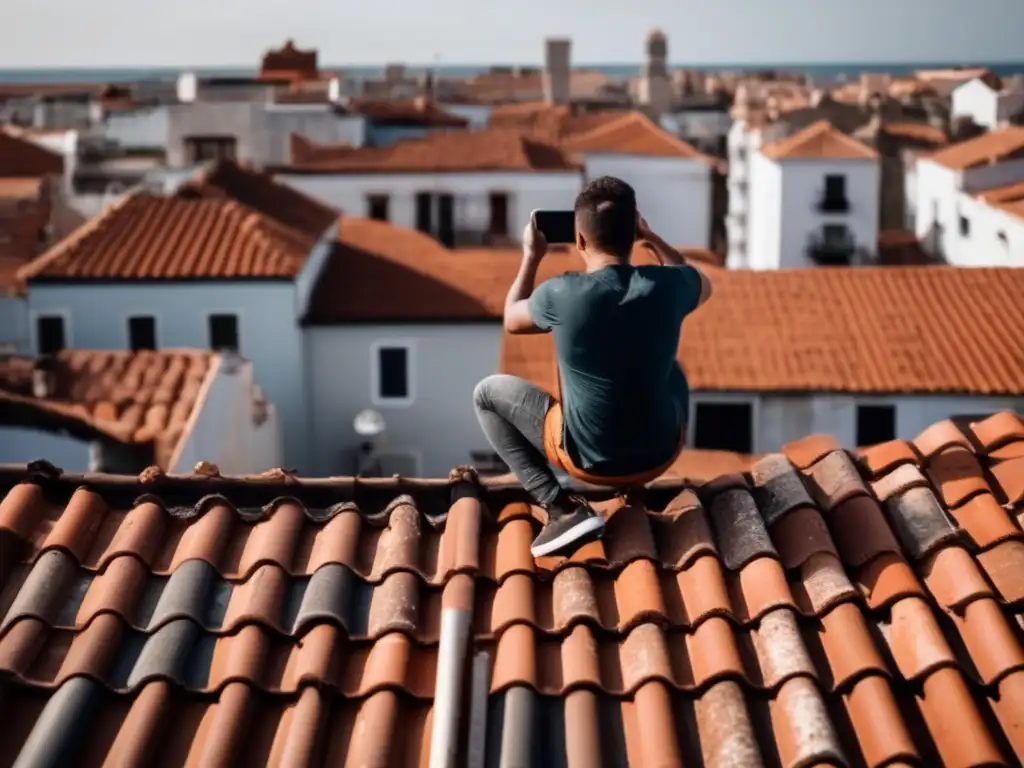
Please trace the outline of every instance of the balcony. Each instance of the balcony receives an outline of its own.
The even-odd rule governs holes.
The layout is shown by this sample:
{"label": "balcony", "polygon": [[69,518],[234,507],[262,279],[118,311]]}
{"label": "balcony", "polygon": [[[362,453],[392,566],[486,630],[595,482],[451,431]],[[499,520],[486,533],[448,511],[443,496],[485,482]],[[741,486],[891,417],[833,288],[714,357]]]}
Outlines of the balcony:
{"label": "balcony", "polygon": [[817,210],[822,213],[839,214],[849,213],[851,208],[850,201],[845,195],[840,196],[838,195],[824,195],[819,198],[816,204]]}
{"label": "balcony", "polygon": [[832,237],[812,236],[809,240],[807,250],[809,258],[821,266],[847,266],[853,264],[858,253],[858,249],[852,236],[846,234],[841,237]]}

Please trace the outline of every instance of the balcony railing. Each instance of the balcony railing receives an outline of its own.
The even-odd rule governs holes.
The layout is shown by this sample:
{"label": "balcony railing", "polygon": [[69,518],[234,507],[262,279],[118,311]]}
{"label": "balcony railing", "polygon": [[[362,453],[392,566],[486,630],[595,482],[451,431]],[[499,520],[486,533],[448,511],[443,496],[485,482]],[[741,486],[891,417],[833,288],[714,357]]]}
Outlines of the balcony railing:
{"label": "balcony railing", "polygon": [[833,196],[823,195],[818,200],[816,206],[819,211],[823,213],[848,213],[851,207],[849,199],[845,195],[841,196]]}
{"label": "balcony railing", "polygon": [[853,238],[849,236],[842,238],[824,238],[820,236],[814,236],[809,239],[807,251],[810,258],[817,263],[823,266],[840,266],[852,264],[859,250]]}

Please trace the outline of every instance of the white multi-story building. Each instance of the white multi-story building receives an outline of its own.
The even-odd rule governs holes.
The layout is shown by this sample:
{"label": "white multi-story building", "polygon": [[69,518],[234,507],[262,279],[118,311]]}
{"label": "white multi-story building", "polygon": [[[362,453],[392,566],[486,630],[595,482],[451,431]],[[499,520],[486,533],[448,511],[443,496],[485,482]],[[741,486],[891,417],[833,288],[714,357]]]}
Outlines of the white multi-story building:
{"label": "white multi-story building", "polygon": [[745,221],[746,239],[742,251],[738,250],[730,266],[757,269],[771,269],[820,265],[853,265],[871,262],[877,249],[879,226],[878,200],[880,179],[880,161],[875,151],[839,131],[826,121],[820,121],[783,140],[762,146],[751,154],[749,165],[742,170],[748,174],[746,197],[730,201],[731,221]]}
{"label": "white multi-story building", "polygon": [[977,125],[990,129],[994,129],[1006,125],[1010,120],[1024,111],[1024,84],[1016,80],[1005,82],[990,72],[961,84],[953,90],[951,98],[952,103],[951,118],[968,117]]}
{"label": "white multi-story building", "polygon": [[957,266],[1024,265],[1024,159],[1024,127],[1006,127],[950,146],[917,161],[912,189],[916,234],[925,250],[932,256]]}

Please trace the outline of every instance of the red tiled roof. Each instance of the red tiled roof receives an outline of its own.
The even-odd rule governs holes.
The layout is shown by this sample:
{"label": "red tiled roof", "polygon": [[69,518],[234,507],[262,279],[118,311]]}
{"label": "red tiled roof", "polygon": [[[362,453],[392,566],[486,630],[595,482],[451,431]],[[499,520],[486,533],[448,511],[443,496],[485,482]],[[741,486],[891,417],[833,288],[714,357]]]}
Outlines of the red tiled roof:
{"label": "red tiled roof", "polygon": [[278,77],[285,76],[289,79],[315,79],[318,75],[318,52],[314,50],[301,50],[296,47],[293,40],[288,39],[282,48],[269,50],[264,54],[261,65],[261,77]]}
{"label": "red tiled roof", "polygon": [[464,128],[468,126],[468,120],[444,109],[435,103],[424,99],[393,100],[389,99],[353,99],[347,104],[348,109],[356,114],[361,115],[373,122],[414,126]]}
{"label": "red tiled roof", "polygon": [[[164,197],[141,193],[129,194],[20,271],[24,280],[102,280],[195,279],[200,280],[291,279],[298,274],[319,238],[312,229],[303,232],[236,201],[218,195],[208,196],[209,188],[201,192],[186,191],[183,197]],[[294,212],[281,211],[279,215],[291,217]],[[254,194],[254,202],[261,203],[265,200]]]}
{"label": "red tiled roof", "polygon": [[200,401],[203,384],[216,367],[218,358],[214,353],[186,350],[126,352],[116,351],[64,350],[47,364],[52,390],[44,397],[37,397],[33,390],[33,375],[38,363],[32,359],[14,357],[0,361],[0,423],[49,430],[65,431],[84,439],[106,437],[122,443],[153,444],[156,464],[167,468],[180,441],[185,438],[188,421]]}
{"label": "red tiled roof", "polygon": [[244,167],[232,161],[221,160],[208,167],[192,182],[180,188],[178,197],[197,196],[233,200],[252,209],[284,226],[319,240],[337,221],[341,212],[310,197],[287,185],[276,181],[271,175]]}
{"label": "red tiled roof", "polygon": [[[312,295],[308,323],[325,324],[377,320],[429,321],[495,321],[501,317],[505,296],[521,261],[521,251],[514,248],[473,248],[447,249],[435,239],[417,231],[374,220],[344,217],[339,228],[340,247],[325,266]],[[575,252],[566,248],[560,251],[552,250],[541,265],[538,279],[545,279],[582,264]],[[636,260],[651,260],[646,251],[637,248]]]}
{"label": "red tiled roof", "polygon": [[508,129],[524,131],[551,143],[557,143],[571,136],[588,132],[622,118],[628,111],[619,109],[607,109],[595,111],[581,111],[566,105],[554,105],[543,102],[526,102],[495,106],[491,112],[489,122],[490,127],[498,129]]}
{"label": "red tiled roof", "polygon": [[498,130],[441,132],[419,139],[402,140],[386,147],[369,147],[333,152],[330,158],[315,158],[287,166],[271,169],[276,173],[426,173],[504,171],[575,171],[581,168],[580,164],[560,148],[526,136],[519,131]]}
{"label": "red tiled roof", "polygon": [[616,120],[608,122],[589,131],[572,135],[565,140],[566,149],[576,152],[614,153],[646,156],[691,158],[713,163],[713,159],[701,153],[688,143],[674,136],[637,111],[630,111]]}
{"label": "red tiled roof", "polygon": [[924,157],[953,170],[964,170],[987,163],[1003,161],[1024,155],[1024,127],[1012,126],[984,133],[973,138],[946,147]]}
{"label": "red tiled roof", "polygon": [[846,135],[834,127],[827,120],[821,120],[786,138],[763,147],[761,151],[764,156],[773,160],[808,159],[843,160],[877,159],[878,155],[875,150]]}
{"label": "red tiled roof", "polygon": [[948,138],[945,132],[938,127],[923,123],[897,122],[884,123],[881,130],[885,133],[894,137],[908,139],[937,146],[948,144]]}
{"label": "red tiled roof", "polygon": [[38,177],[64,174],[64,160],[63,156],[23,138],[14,135],[0,127],[0,177],[15,178]]}
{"label": "red tiled roof", "polygon": [[[711,270],[715,297],[684,322],[679,355],[692,387],[699,390],[905,393],[1024,394],[1024,305],[1016,297],[1024,294],[1024,270],[1009,268],[966,269],[941,266],[900,267],[824,268],[773,271]],[[553,348],[550,335],[504,337],[500,368],[550,389],[555,385]]]}
{"label": "red tiled roof", "polygon": [[1019,628],[1024,597],[1024,541],[1016,515],[1024,498],[1024,422],[1005,412],[962,431],[943,421],[910,443],[888,443],[854,460],[827,438],[813,437],[759,460],[749,475],[725,476],[694,490],[677,481],[662,481],[632,504],[594,501],[607,520],[607,534],[566,561],[529,555],[539,516],[520,489],[470,481],[299,480],[280,470],[256,478],[221,478],[211,465],[192,477],[62,477],[46,463],[0,472],[0,526],[5,547],[0,632],[0,691],[8,713],[0,726],[0,764],[267,765],[285,762],[420,767],[442,752],[457,766],[502,748],[515,765],[1003,765],[1024,760],[1024,657]]}

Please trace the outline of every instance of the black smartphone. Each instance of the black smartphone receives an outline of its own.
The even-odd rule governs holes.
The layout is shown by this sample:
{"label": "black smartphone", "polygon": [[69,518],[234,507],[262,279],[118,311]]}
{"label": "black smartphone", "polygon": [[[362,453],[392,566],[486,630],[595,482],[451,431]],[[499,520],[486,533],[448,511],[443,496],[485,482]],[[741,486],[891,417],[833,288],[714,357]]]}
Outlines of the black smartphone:
{"label": "black smartphone", "polygon": [[548,244],[570,244],[575,242],[575,215],[573,210],[562,211],[558,210],[538,210],[533,212],[534,224],[543,235]]}

